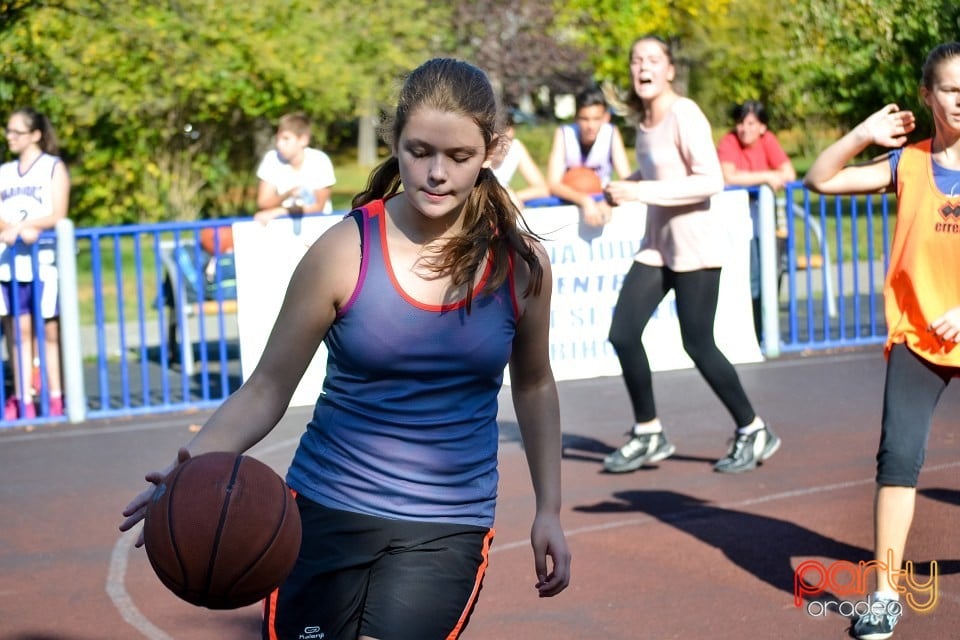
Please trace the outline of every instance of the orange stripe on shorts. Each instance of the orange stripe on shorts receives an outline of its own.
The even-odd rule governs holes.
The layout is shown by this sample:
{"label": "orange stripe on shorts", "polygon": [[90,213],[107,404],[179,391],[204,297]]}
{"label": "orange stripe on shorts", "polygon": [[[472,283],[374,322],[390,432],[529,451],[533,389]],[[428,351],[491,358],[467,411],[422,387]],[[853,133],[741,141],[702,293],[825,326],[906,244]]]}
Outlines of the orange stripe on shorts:
{"label": "orange stripe on shorts", "polygon": [[[279,594],[279,587],[271,592],[269,596],[263,600],[263,617],[267,631],[269,640],[278,640],[278,636],[276,630],[276,617]],[[292,495],[296,498],[297,491],[290,489]]]}
{"label": "orange stripe on shorts", "polygon": [[471,612],[477,600],[484,575],[489,563],[489,553],[490,545],[495,534],[495,530],[491,528],[484,537],[483,545],[481,554],[482,560],[478,568],[473,589],[464,609],[461,615],[451,633],[447,636],[447,640],[456,640],[462,631]]}

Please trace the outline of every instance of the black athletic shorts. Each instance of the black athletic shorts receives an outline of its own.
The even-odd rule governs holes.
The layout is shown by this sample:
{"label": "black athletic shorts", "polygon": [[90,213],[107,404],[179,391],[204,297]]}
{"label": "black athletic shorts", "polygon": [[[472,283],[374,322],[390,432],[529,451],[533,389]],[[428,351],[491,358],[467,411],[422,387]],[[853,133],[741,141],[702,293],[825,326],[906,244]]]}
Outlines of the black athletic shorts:
{"label": "black athletic shorts", "polygon": [[297,563],[290,577],[266,601],[262,636],[264,640],[355,640],[362,635],[384,640],[437,640],[458,638],[465,628],[480,591],[494,530],[482,527],[444,523],[393,520],[327,508],[297,496],[303,527],[303,540]]}
{"label": "black athletic shorts", "polygon": [[960,373],[957,368],[931,363],[915,353],[903,344],[895,344],[889,352],[884,390],[881,436],[877,454],[877,483],[882,486],[916,487],[925,457],[934,411],[944,390],[950,381]]}

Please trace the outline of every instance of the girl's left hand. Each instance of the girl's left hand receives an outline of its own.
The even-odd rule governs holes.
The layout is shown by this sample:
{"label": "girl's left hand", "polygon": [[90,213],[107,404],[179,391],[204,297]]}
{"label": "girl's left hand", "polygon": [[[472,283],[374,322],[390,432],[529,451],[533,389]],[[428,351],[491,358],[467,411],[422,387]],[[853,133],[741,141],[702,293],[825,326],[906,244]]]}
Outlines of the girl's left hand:
{"label": "girl's left hand", "polygon": [[[538,514],[534,522],[531,533],[531,539],[535,560],[535,569],[538,579],[535,585],[540,597],[551,597],[563,591],[569,585],[571,555],[558,516],[554,515]],[[548,571],[547,557],[552,560],[552,572]]]}
{"label": "girl's left hand", "polygon": [[949,310],[930,324],[929,328],[940,340],[955,343],[960,342],[960,305]]}
{"label": "girl's left hand", "polygon": [[604,194],[610,204],[615,205],[619,205],[629,201],[640,200],[640,183],[632,181],[611,181],[604,190]]}

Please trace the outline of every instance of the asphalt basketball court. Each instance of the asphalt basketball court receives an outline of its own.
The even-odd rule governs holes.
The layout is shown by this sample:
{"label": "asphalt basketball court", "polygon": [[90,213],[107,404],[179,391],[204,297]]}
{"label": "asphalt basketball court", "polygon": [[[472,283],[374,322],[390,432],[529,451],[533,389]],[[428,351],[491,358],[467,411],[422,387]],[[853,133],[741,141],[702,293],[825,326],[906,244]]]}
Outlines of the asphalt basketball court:
{"label": "asphalt basketball court", "polygon": [[[732,477],[713,473],[711,463],[725,451],[733,424],[697,373],[688,370],[654,374],[660,413],[678,452],[656,468],[623,475],[602,474],[599,460],[621,442],[631,416],[620,378],[560,382],[564,438],[564,524],[574,557],[572,586],[555,598],[538,600],[528,536],[534,500],[507,389],[501,396],[501,491],[491,565],[465,640],[550,638],[569,640],[590,638],[635,639],[848,638],[849,621],[834,611],[819,616],[825,602],[858,601],[860,596],[818,595],[794,605],[794,570],[803,562],[861,561],[870,558],[873,476],[884,366],[879,346],[866,350],[782,359],[737,368],[758,411],[784,439],[782,450],[757,471]],[[134,535],[119,534],[120,510],[143,486],[143,474],[168,462],[207,412],[136,417],[68,426],[0,430],[0,639],[51,640],[258,638],[260,613],[256,605],[235,611],[210,611],[185,604],[166,591],[152,572],[144,552],[132,548]],[[937,606],[928,614],[908,610],[894,637],[898,640],[960,638],[960,418],[960,385],[946,390],[936,415],[906,558],[915,561],[915,581],[936,585]],[[282,472],[291,456],[310,410],[291,409],[276,430],[250,453]],[[932,559],[939,563],[936,581],[929,574]]]}

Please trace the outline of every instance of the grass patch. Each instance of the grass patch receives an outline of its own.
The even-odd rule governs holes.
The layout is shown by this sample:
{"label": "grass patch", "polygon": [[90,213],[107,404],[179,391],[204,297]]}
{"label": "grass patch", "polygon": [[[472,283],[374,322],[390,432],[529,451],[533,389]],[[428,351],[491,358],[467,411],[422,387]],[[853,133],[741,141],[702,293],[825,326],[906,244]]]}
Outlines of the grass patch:
{"label": "grass patch", "polygon": [[157,319],[157,306],[160,291],[157,281],[157,274],[163,275],[162,266],[146,236],[142,236],[138,254],[135,236],[123,235],[112,239],[106,238],[100,240],[96,252],[90,242],[78,241],[77,266],[78,288],[77,292],[81,324],[114,323],[121,317],[134,322],[142,313],[147,320]]}
{"label": "grass patch", "polygon": [[[884,232],[882,199],[879,195],[850,197],[821,196],[810,193],[810,217],[819,226],[833,262],[837,262],[837,255],[844,262],[874,260],[881,259],[892,236],[896,220],[895,198],[888,198],[888,216],[886,226],[886,237]],[[798,254],[805,253],[808,236],[812,253],[821,253],[822,249],[817,242],[813,224],[807,229],[808,221],[794,214],[786,223],[791,225]],[[795,193],[795,201],[802,209],[804,192]],[[872,215],[868,216],[868,199],[871,203]],[[836,207],[836,202],[840,202],[840,211]],[[837,246],[842,249],[838,255]],[[825,208],[821,216],[821,206]]]}
{"label": "grass patch", "polygon": [[359,165],[356,160],[356,152],[351,155],[343,154],[332,159],[337,182],[332,189],[332,203],[334,211],[342,211],[349,210],[354,196],[365,188],[368,178],[374,167]]}

